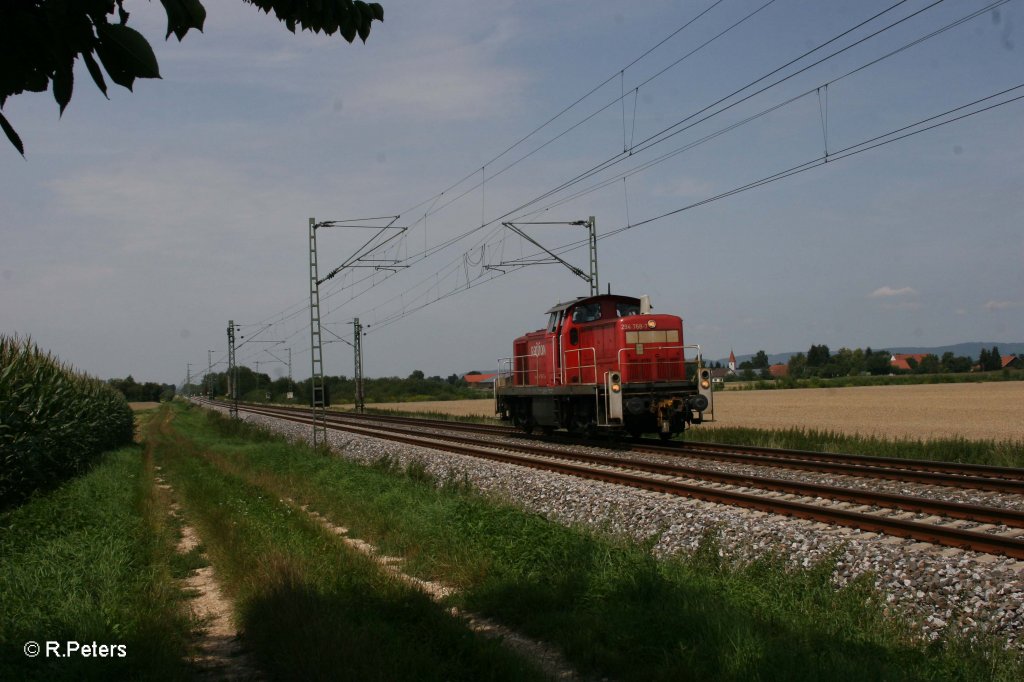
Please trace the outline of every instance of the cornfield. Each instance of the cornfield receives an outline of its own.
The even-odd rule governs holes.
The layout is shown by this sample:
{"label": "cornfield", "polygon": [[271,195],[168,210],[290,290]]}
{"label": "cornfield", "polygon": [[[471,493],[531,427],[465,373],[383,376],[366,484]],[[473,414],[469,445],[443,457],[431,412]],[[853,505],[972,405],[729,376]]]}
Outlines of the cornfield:
{"label": "cornfield", "polygon": [[0,509],[8,508],[40,489],[46,488],[83,470],[102,453],[131,442],[134,434],[133,415],[122,395],[99,380],[77,372],[27,339],[0,335]]}

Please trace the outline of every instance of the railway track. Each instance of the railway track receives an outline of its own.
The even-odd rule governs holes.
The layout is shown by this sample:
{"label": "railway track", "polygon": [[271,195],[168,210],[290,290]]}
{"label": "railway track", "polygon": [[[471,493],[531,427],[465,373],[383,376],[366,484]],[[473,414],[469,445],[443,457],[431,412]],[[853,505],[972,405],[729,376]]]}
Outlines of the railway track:
{"label": "railway track", "polygon": [[[439,450],[669,494],[827,523],[963,549],[1024,559],[1024,512],[990,506],[976,505],[741,473],[737,474],[681,464],[645,461],[592,451],[593,442],[587,442],[589,452],[565,449],[566,442],[551,443],[525,438],[504,427],[402,418],[328,413],[328,428]],[[623,449],[755,464],[767,466],[907,481],[921,484],[976,488],[1020,494],[1024,491],[1024,479],[1020,470],[914,461],[849,457],[853,462],[832,454],[712,445],[685,445],[674,447],[637,443],[618,446]],[[240,406],[240,410],[310,424],[309,411],[274,407]],[[444,431],[427,433],[425,428]]]}
{"label": "railway track", "polygon": [[[730,463],[746,464],[833,474],[900,481],[911,483],[990,491],[1024,495],[1024,469],[1016,468],[876,457],[858,455],[708,443],[677,443],[665,444],[658,440],[623,441],[619,442],[587,440],[560,435],[543,441],[591,447],[595,446],[668,456],[683,456]],[[532,438],[511,427],[392,416],[328,413],[329,417],[340,418],[350,421],[364,421],[384,423],[514,437],[526,440]]]}

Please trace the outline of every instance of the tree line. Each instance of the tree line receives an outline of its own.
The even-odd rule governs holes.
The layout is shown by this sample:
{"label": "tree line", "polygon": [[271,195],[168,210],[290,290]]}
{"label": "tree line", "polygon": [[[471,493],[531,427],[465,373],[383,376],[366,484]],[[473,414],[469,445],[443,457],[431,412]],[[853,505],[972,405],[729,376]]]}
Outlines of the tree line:
{"label": "tree line", "polygon": [[171,400],[176,392],[176,387],[172,384],[161,384],[154,382],[139,383],[130,375],[124,379],[116,378],[109,379],[107,383],[110,387],[120,392],[128,402],[155,402]]}
{"label": "tree line", "polygon": [[[982,350],[976,363],[971,357],[959,355],[947,351],[940,356],[926,353],[920,360],[913,358],[906,359],[910,370],[894,367],[891,362],[892,353],[887,350],[857,349],[841,348],[833,354],[827,345],[811,345],[807,352],[792,355],[787,363],[788,377],[792,379],[811,378],[832,378],[852,376],[877,376],[909,374],[967,373],[973,371],[996,371],[1002,368],[1002,357],[997,346]],[[759,378],[770,378],[768,355],[760,349],[750,360],[739,363],[737,375],[740,379],[751,380]]]}
{"label": "tree line", "polygon": [[[365,402],[400,402],[422,400],[444,400],[478,398],[481,394],[480,390],[471,388],[458,374],[452,374],[445,378],[438,376],[427,377],[421,370],[415,370],[407,377],[364,378],[362,383]],[[238,399],[248,402],[292,402],[300,404],[309,404],[311,400],[311,379],[294,381],[286,377],[272,379],[267,373],[258,373],[245,366],[239,366],[237,370],[238,378]],[[344,375],[324,377],[327,402],[332,403],[354,403],[356,388],[355,380]],[[206,375],[197,383],[190,387],[191,393],[221,397],[229,395],[228,377],[226,371]]]}

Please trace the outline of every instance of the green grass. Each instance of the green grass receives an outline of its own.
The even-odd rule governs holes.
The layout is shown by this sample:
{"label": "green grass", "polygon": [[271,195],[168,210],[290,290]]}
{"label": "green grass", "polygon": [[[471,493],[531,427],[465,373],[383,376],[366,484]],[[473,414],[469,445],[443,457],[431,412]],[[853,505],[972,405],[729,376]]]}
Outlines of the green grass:
{"label": "green grass", "polygon": [[405,417],[454,422],[459,423],[484,424],[500,424],[499,420],[495,417],[491,417],[472,415],[454,415],[443,412],[423,411],[417,412],[413,411],[377,408],[373,407],[366,407],[365,413],[369,415],[375,415]]}
{"label": "green grass", "polygon": [[[155,498],[151,470],[141,448],[134,446],[108,453],[91,472],[0,516],[0,680],[42,679],[53,680],[106,680],[120,678],[175,680],[191,678],[186,663],[190,626],[170,562],[175,530],[166,522],[166,511]],[[46,640],[59,642],[63,652],[66,641],[126,646],[124,659],[26,657],[21,648],[29,640],[45,645]]]}
{"label": "green grass", "polygon": [[711,536],[692,557],[663,560],[652,558],[649,544],[632,543],[549,522],[540,516],[485,500],[454,478],[438,487],[416,466],[401,468],[386,459],[375,466],[362,466],[261,436],[255,445],[240,438],[251,426],[226,425],[226,420],[191,409],[178,414],[177,426],[204,449],[206,461],[224,476],[239,477],[274,498],[287,497],[306,503],[388,554],[407,557],[407,570],[456,585],[462,591],[452,600],[561,647],[573,664],[588,674],[626,680],[728,679],[803,680],[917,679],[1014,680],[1024,676],[1022,660],[991,642],[971,645],[958,640],[925,645],[914,638],[912,625],[885,615],[884,605],[866,577],[841,590],[831,586],[832,563],[826,562],[810,570],[795,570],[775,556],[741,567],[724,565]]}
{"label": "green grass", "polygon": [[1013,467],[1024,467],[1024,442],[1017,441],[971,440],[963,438],[923,440],[919,439],[854,436],[832,431],[822,431],[800,428],[776,429],[760,429],[735,427],[706,430],[696,427],[686,431],[683,440],[693,442],[709,442],[854,454],[875,456]]}
{"label": "green grass", "polygon": [[226,441],[229,452],[280,452],[280,444],[264,437],[251,441],[236,438],[246,427],[226,422],[221,425],[230,435],[211,439],[194,437],[205,420],[200,410],[192,409],[178,415],[174,428],[155,423],[146,434],[190,521],[203,539],[207,554],[234,605],[244,641],[264,671],[279,679],[425,680],[525,680],[542,678],[531,665],[507,652],[496,641],[480,638],[422,593],[382,572],[373,561],[348,547],[302,512],[283,502],[276,492],[243,480],[212,465],[223,450],[217,443]]}

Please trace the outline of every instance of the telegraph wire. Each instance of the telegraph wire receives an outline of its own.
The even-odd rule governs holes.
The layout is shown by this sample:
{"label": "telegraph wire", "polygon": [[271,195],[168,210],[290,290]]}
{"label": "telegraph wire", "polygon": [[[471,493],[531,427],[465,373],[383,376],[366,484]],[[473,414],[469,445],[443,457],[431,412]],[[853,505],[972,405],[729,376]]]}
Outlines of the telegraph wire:
{"label": "telegraph wire", "polygon": [[[534,199],[500,216],[460,234],[447,239],[419,253],[408,256],[404,263],[411,264],[421,262],[480,231],[489,225],[494,224],[562,190],[586,179],[623,159],[645,150],[661,141],[654,141],[649,137],[637,144],[646,146],[638,150],[632,143],[628,153],[617,155]],[[710,6],[643,53],[638,57],[526,135],[519,139],[485,164],[484,168],[501,158],[585,100],[610,82],[621,73],[635,65],[673,37],[721,4],[725,0],[719,0]],[[432,200],[432,204],[423,217],[409,225],[410,229],[431,215],[440,211],[478,188],[480,184],[469,187],[465,191],[437,207],[437,203],[444,195],[476,175],[480,171],[475,170],[441,192],[400,213],[406,214]],[[769,73],[739,89],[734,94],[742,91],[827,45],[907,2],[908,0],[899,1],[859,24]],[[646,80],[634,89],[634,92],[694,54],[714,40],[718,39],[775,1],[769,0],[707,41]],[[618,102],[617,98],[591,114],[491,176],[492,180],[569,133]],[[293,318],[308,309],[308,303],[302,302],[289,307],[294,312],[278,314],[283,316],[282,321]],[[682,121],[685,121],[724,100],[720,100]],[[938,0],[916,14],[935,6],[945,0]],[[331,297],[332,293],[328,292],[324,299]],[[635,112],[634,114],[634,133],[635,131]]]}
{"label": "telegraph wire", "polygon": [[[1023,99],[1023,94],[944,120],[939,120],[954,113],[1007,94],[1024,89],[1024,83],[1015,86],[916,122],[846,147],[828,155],[827,162],[831,164],[874,149],[974,116]],[[599,235],[597,240],[603,240],[629,230],[769,184],[826,165],[826,156],[823,155],[718,194],[641,221],[621,227]],[[492,271],[488,277],[477,282],[469,282],[415,308],[393,313],[374,325],[375,331],[394,323],[413,313],[471,288],[495,280],[527,265],[512,266],[508,272]],[[579,240],[552,250],[559,254],[571,252],[586,245],[586,240]],[[527,257],[539,256],[538,252]],[[935,121],[929,125],[923,125]]]}
{"label": "telegraph wire", "polygon": [[[824,87],[838,82],[884,60],[892,57],[908,49],[990,11],[1010,1],[1011,0],[997,0],[988,5],[946,25],[930,33],[887,53],[824,83],[795,96],[781,103],[768,108],[741,121],[686,145],[663,156],[644,164],[635,171],[644,170],[664,160],[712,139],[774,111],[809,95]],[[738,104],[751,98],[803,71],[839,54],[849,48],[888,29],[909,18],[907,17],[882,29],[860,41],[813,64],[744,98],[706,116],[677,131],[639,149],[637,153],[669,139],[682,132],[703,123]],[[617,164],[625,159],[620,156],[608,160],[594,167],[572,180],[568,181],[561,187],[551,191],[540,198],[546,198],[560,191]],[[620,177],[624,177],[633,173],[628,172],[592,187],[596,189],[616,181]],[[537,201],[536,199],[515,210],[513,213],[528,207]],[[932,4],[916,13],[929,9],[945,0],[938,0]],[[570,198],[577,198],[586,194],[593,190],[579,192]],[[548,208],[565,203],[567,199],[557,201]],[[527,214],[532,215],[547,209],[541,209]],[[669,130],[679,124],[677,123],[664,130]],[[694,114],[682,120],[688,120],[697,114]],[[705,107],[698,114],[704,111],[711,107]],[[746,88],[742,88],[735,92],[740,92]],[[765,77],[753,82],[758,82]],[[512,214],[506,214],[503,218]]]}
{"label": "telegraph wire", "polygon": [[[678,28],[625,66],[620,69],[540,125],[514,142],[498,154],[485,163],[484,166],[491,165],[534,135],[542,130],[616,78],[620,73],[627,70],[648,56],[679,33],[687,28],[723,2],[725,0],[716,0],[714,3]],[[401,212],[405,215],[433,199],[435,200],[475,176],[476,169],[444,190]]]}
{"label": "telegraph wire", "polygon": [[[673,215],[682,211],[702,205],[751,189],[797,174],[818,166],[826,161],[830,162],[839,160],[888,144],[937,127],[961,120],[974,115],[1021,99],[1024,95],[1018,96],[1008,100],[996,103],[976,111],[972,111],[945,121],[941,121],[929,126],[914,130],[915,127],[920,126],[925,122],[935,120],[951,113],[974,105],[978,103],[1016,90],[1023,86],[1017,86],[975,102],[953,110],[948,111],[943,114],[923,120],[900,129],[889,132],[870,140],[866,140],[859,143],[830,154],[827,148],[827,125],[823,122],[826,147],[824,156],[818,158],[769,176],[764,177],[757,181],[733,189],[729,191],[704,200],[643,221],[635,224],[630,224],[627,212],[627,222],[626,226],[599,236],[599,239],[614,236],[622,231],[630,229]],[[778,72],[786,67],[795,63],[806,56],[834,41],[843,35],[846,35],[889,11],[905,2],[907,0],[903,0],[874,16],[870,19],[847,31],[817,48],[808,52],[778,69],[775,70],[746,86],[736,91],[730,95],[686,118],[681,120],[657,133],[642,140],[638,143],[634,144],[631,136],[629,148],[629,155],[637,154],[665,141],[691,127],[696,123],[687,126],[681,130],[673,130],[679,126],[682,125],[694,117],[702,113],[733,96]],[[463,234],[446,240],[442,243],[429,248],[425,248],[423,252],[407,256],[407,261],[414,262],[420,262],[446,248],[469,236],[478,232],[501,219],[509,216],[551,196],[556,193],[581,182],[586,179],[624,159],[617,157],[612,157],[615,162],[607,166],[600,165],[594,168],[598,170],[590,169],[594,172],[589,171],[561,184],[553,190],[545,193],[514,210],[487,223],[482,224]],[[869,39],[911,18],[940,4],[944,0],[938,0],[886,27],[881,29],[858,41],[830,55],[771,84],[744,98],[710,114],[697,123],[702,122],[713,116],[717,115],[748,99],[805,71],[860,44]],[[837,78],[827,82],[824,86],[819,86],[819,88],[826,87],[826,99],[827,97],[827,84],[835,82],[867,68],[881,61],[910,48],[942,32],[976,17],[1010,1],[1008,0],[1001,0],[992,3],[983,8],[972,13],[940,29],[918,39],[871,61]],[[474,286],[491,281],[496,278],[515,271],[520,268],[511,268],[507,271],[489,271],[485,279],[478,276],[471,280],[467,273],[466,282],[455,289],[421,305],[411,308],[404,307],[400,314],[396,316],[393,315],[384,317],[382,322],[378,322],[373,329],[378,329],[383,326],[387,326],[431,304],[445,299],[459,292]],[[695,142],[686,145],[663,156],[636,167],[612,179],[611,182],[617,182],[618,177],[622,177],[624,184],[624,192],[626,178],[633,174],[637,173],[666,158],[670,155],[674,155],[686,150],[697,144],[702,143],[726,133],[738,126],[763,115],[769,111],[776,109],[801,97],[806,96],[807,93],[804,94],[764,111],[737,124],[735,124]],[[488,165],[493,163],[514,149],[527,139],[535,134],[595,92],[609,81],[606,81],[583,97],[578,100],[541,126],[509,147],[500,154],[484,165],[484,169]],[[308,310],[308,303],[303,302],[290,307],[278,313],[267,318],[264,322],[272,325],[281,324]],[[474,172],[444,192],[437,194],[416,206],[421,206],[429,201],[433,202],[420,220],[424,223],[424,229],[426,229],[426,221],[429,216],[439,212],[452,202],[446,203],[439,207],[436,207],[444,194],[468,179],[472,178],[480,170]],[[337,289],[327,293],[325,298],[329,298],[342,292],[350,289],[376,276],[377,275],[371,275],[351,282]],[[365,289],[355,294],[342,304],[342,305],[358,298],[369,291],[371,287]],[[435,279],[435,288],[439,283],[439,275],[447,268],[442,268],[427,279]],[[554,142],[569,131],[567,130],[550,140],[544,143],[541,148]],[[634,64],[659,45],[668,40],[671,36],[664,40],[625,68],[628,68]],[[308,325],[289,335],[289,339],[309,329]],[[548,210],[570,199],[560,199],[558,202],[540,210]],[[594,191],[602,186],[606,181],[602,181],[601,185],[595,186],[581,191],[586,192]],[[625,69],[622,69],[610,78],[621,77]],[[486,179],[492,180],[499,174],[508,168],[507,167]],[[628,91],[636,97],[640,85],[630,91]],[[539,148],[514,163],[524,160],[540,149]],[[624,91],[619,100],[614,100],[611,104],[620,101],[622,97],[629,96]],[[569,244],[562,248],[570,249],[579,247]],[[385,281],[390,278],[391,274],[383,276],[380,281]],[[484,243],[493,236],[493,233],[483,238]],[[634,101],[634,111],[633,124],[635,132],[635,100]],[[715,4],[708,8],[708,11],[719,4],[717,1]],[[573,129],[584,122],[579,122],[569,130]],[[464,257],[463,253],[455,262]],[[337,307],[330,312],[335,312],[339,309]],[[628,191],[626,194],[626,200],[628,203]],[[574,197],[582,196],[578,192]],[[823,112],[823,117],[827,115],[827,112]],[[404,292],[399,296],[404,297]],[[481,184],[484,182],[482,177]],[[645,85],[650,79],[644,83]],[[669,134],[669,131],[674,131]]]}

